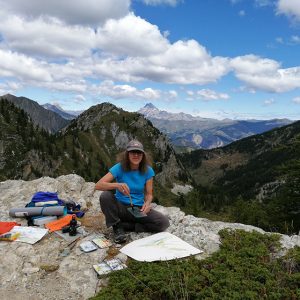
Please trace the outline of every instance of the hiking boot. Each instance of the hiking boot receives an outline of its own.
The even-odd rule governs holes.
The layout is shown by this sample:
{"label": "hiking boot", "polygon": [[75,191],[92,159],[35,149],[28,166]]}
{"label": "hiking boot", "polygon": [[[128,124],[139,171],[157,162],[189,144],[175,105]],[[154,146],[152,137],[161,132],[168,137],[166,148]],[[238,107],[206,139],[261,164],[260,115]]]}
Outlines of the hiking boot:
{"label": "hiking boot", "polygon": [[126,241],[126,235],[124,230],[121,224],[121,222],[118,223],[114,225],[113,224],[114,239],[115,243],[125,243]]}

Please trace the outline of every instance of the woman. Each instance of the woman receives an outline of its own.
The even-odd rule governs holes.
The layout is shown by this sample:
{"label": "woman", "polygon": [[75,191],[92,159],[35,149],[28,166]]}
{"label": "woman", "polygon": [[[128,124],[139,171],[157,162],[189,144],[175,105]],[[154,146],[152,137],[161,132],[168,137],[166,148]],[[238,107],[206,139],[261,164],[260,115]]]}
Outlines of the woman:
{"label": "woman", "polygon": [[[144,232],[142,231],[157,232],[164,231],[169,225],[169,221],[167,217],[151,208],[151,204],[153,197],[153,177],[155,174],[152,168],[150,167],[148,158],[141,143],[137,140],[133,140],[128,143],[125,151],[118,156],[119,163],[110,168],[108,173],[97,182],[95,188],[104,191],[100,197],[100,203],[102,211],[105,215],[107,227],[113,226],[115,243],[122,243],[126,241],[125,230],[129,231]],[[131,213],[131,201],[134,206],[139,208],[141,214],[145,215],[141,217],[136,217],[136,214]],[[117,190],[114,194],[108,190]]]}

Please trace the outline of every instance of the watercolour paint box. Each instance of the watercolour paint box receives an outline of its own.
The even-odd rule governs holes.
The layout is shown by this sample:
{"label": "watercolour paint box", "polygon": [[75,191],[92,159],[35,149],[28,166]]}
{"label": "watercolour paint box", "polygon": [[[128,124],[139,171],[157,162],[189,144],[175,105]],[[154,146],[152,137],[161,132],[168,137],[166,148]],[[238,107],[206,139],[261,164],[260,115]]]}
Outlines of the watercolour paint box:
{"label": "watercolour paint box", "polygon": [[92,242],[100,248],[102,249],[105,248],[110,247],[112,245],[111,241],[104,237],[97,237],[92,240]]}
{"label": "watercolour paint box", "polygon": [[98,249],[99,248],[94,245],[96,244],[94,244],[90,241],[84,241],[86,242],[82,242],[80,245],[81,250],[85,252],[89,252],[94,251]]}

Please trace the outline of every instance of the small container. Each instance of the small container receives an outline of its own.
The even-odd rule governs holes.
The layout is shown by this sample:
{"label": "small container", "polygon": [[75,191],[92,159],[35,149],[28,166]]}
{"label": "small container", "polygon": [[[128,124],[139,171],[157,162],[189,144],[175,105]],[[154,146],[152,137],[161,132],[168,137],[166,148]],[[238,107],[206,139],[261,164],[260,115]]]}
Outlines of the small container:
{"label": "small container", "polygon": [[46,216],[44,217],[36,218],[33,220],[33,224],[36,225],[40,225],[38,226],[46,224],[52,221],[57,220],[57,216]]}
{"label": "small container", "polygon": [[72,220],[71,218],[70,224],[69,235],[72,236],[76,236],[77,232],[77,224],[76,215],[72,215]]}

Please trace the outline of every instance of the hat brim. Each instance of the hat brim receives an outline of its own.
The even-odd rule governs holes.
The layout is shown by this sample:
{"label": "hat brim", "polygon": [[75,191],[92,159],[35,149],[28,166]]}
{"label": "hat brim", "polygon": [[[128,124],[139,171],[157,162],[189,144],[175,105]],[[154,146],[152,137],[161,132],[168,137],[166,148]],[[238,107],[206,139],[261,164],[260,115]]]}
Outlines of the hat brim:
{"label": "hat brim", "polygon": [[145,151],[143,149],[135,147],[128,147],[126,150],[127,152],[132,151],[139,151],[143,153],[145,153]]}

